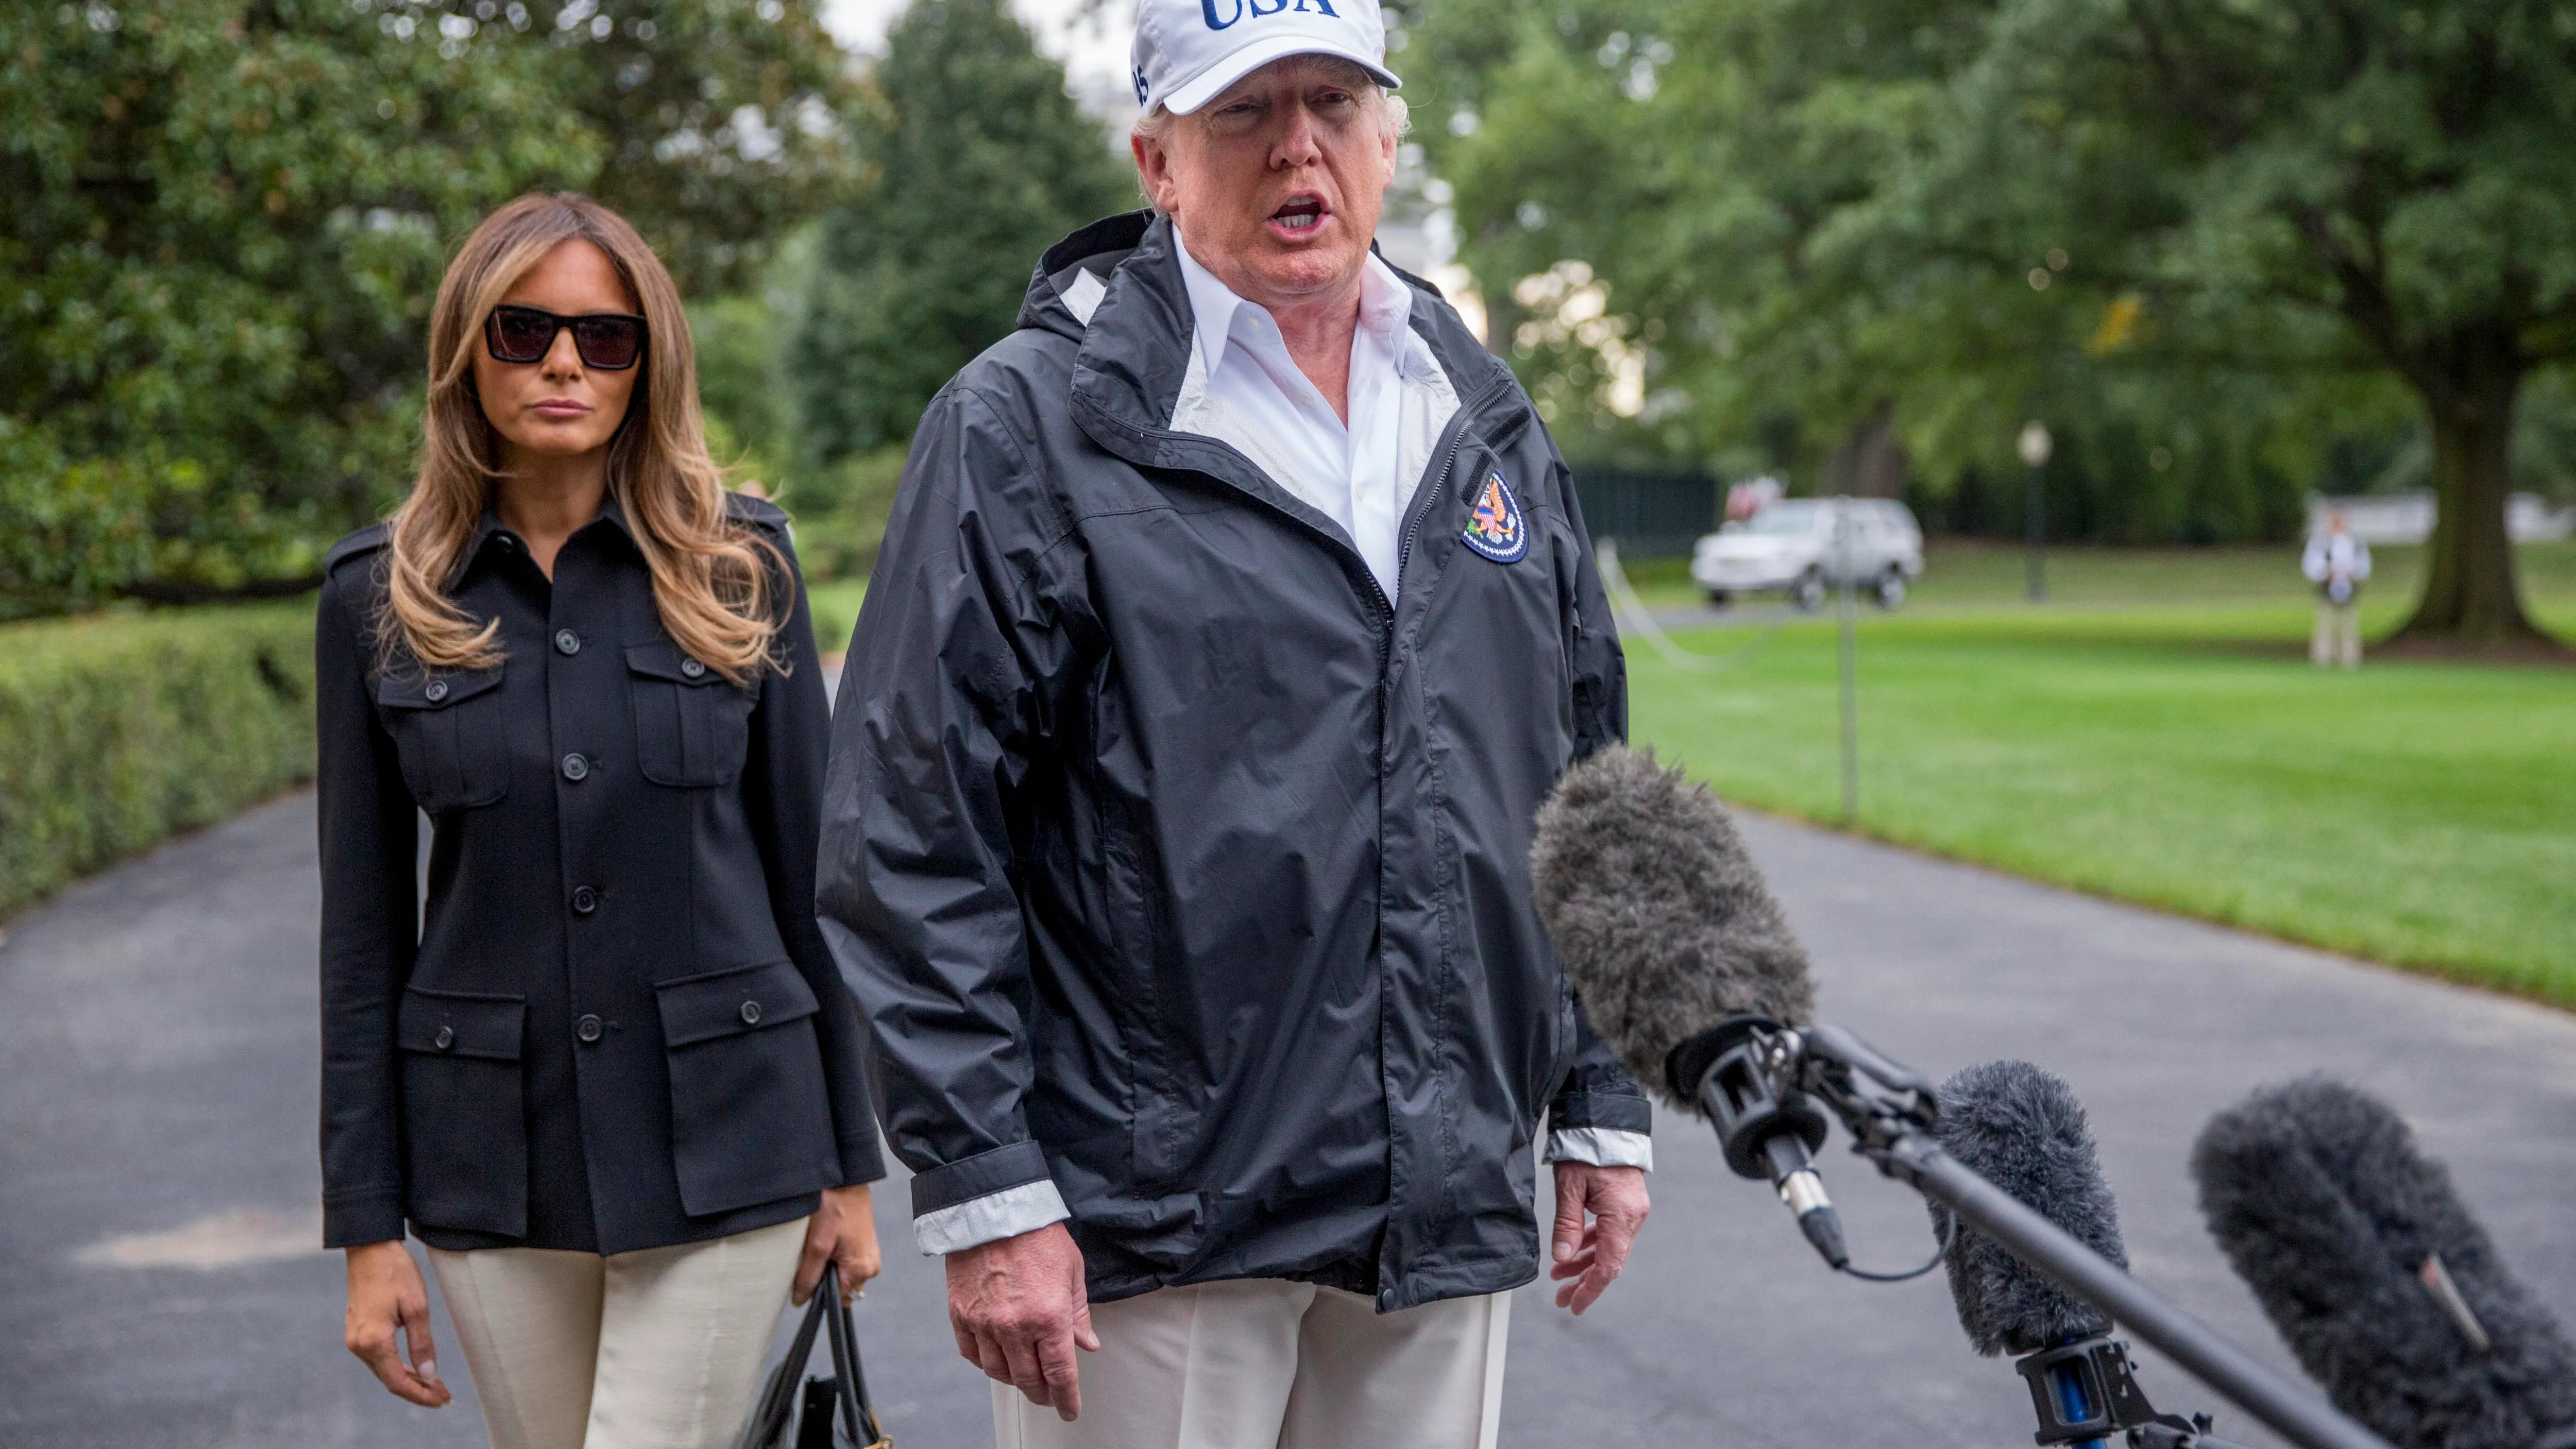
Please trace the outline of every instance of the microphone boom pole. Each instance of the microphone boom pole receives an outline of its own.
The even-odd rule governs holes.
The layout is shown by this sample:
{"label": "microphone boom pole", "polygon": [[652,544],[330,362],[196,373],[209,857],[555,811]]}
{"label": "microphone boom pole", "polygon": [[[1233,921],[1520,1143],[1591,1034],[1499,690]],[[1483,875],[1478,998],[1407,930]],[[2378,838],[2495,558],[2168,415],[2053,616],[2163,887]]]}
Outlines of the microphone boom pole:
{"label": "microphone boom pole", "polygon": [[[1956,1160],[1926,1128],[1933,1110],[1929,1080],[1892,1062],[1838,1027],[1814,1026],[1767,1032],[1766,1054],[1788,1079],[1791,1092],[1804,1091],[1828,1106],[1853,1134],[1856,1149],[1889,1176],[1904,1181],[2015,1256],[2162,1352],[2301,1449],[2392,1449],[2388,1442],[2228,1341],[2118,1268],[2069,1233]],[[1872,1079],[1888,1091],[1873,1091],[1860,1078]]]}
{"label": "microphone boom pole", "polygon": [[1906,1130],[1879,1152],[1863,1152],[1980,1232],[2160,1351],[2303,1449],[2390,1449],[2386,1442],[2227,1341],[2107,1261],[2053,1223],[1960,1164],[1925,1133]]}

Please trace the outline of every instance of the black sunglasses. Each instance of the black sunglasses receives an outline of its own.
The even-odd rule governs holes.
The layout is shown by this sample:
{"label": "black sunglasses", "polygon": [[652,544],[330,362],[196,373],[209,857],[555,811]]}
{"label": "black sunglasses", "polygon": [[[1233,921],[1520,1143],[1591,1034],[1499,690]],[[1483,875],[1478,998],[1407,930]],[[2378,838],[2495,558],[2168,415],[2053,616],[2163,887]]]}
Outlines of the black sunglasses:
{"label": "black sunglasses", "polygon": [[590,367],[611,372],[634,367],[644,352],[647,319],[631,314],[599,313],[565,316],[536,307],[501,304],[488,315],[485,328],[487,347],[495,361],[521,365],[542,362],[560,331],[570,328],[581,360]]}

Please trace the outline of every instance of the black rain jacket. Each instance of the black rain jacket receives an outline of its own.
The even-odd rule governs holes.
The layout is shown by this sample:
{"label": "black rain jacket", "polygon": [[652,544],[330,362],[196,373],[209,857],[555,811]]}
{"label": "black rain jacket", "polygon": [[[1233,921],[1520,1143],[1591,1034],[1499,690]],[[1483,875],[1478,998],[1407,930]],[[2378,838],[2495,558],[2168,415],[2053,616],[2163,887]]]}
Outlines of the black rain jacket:
{"label": "black rain jacket", "polygon": [[[1096,1300],[1217,1278],[1282,1277],[1374,1294],[1382,1311],[1518,1286],[1537,1272],[1533,1144],[1540,1125],[1647,1130],[1647,1102],[1579,1013],[1532,904],[1527,862],[1536,808],[1568,763],[1625,733],[1624,667],[1565,469],[1523,391],[1427,284],[1416,282],[1411,323],[1449,373],[1461,402],[1406,516],[1398,597],[1388,599],[1342,530],[1223,443],[1167,429],[1190,356],[1191,314],[1170,223],[1142,212],[1094,223],[1046,253],[1013,333],[964,369],[926,410],[852,643],[836,707],[819,883],[823,926],[874,1029],[884,1125],[914,1178],[915,1214],[1050,1177],[1066,1200]],[[1499,563],[1463,541],[1494,473],[1520,502],[1526,553]],[[1086,327],[1061,298],[1080,266],[1108,284]]]}
{"label": "black rain jacket", "polygon": [[[317,617],[318,806],[322,881],[322,1159],[327,1247],[401,1238],[406,1220],[434,1247],[526,1246],[610,1254],[744,1232],[812,1212],[819,1188],[882,1176],[860,1022],[811,914],[828,705],[782,513],[765,502],[732,495],[728,507],[776,545],[788,565],[774,580],[786,663],[739,689],[682,652],[662,626],[647,567],[614,500],[560,549],[551,583],[517,538],[487,513],[448,592],[471,616],[498,620],[505,661],[486,672],[423,671],[405,659],[386,668],[375,646],[385,528],[362,529],[330,552]],[[425,913],[418,890],[418,811],[432,822]]]}

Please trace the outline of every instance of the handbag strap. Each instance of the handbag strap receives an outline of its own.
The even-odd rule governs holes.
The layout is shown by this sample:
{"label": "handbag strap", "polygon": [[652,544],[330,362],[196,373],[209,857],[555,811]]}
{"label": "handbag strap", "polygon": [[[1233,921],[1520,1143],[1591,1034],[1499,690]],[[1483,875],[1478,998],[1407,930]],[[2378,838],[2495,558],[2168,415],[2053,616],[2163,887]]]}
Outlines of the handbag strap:
{"label": "handbag strap", "polygon": [[817,1296],[831,1305],[827,1319],[841,1414],[860,1449],[891,1449],[891,1437],[882,1430],[867,1392],[852,1314],[840,1295],[837,1265],[827,1263]]}
{"label": "handbag strap", "polygon": [[804,1372],[816,1338],[825,1321],[827,1301],[818,1294],[800,1322],[786,1354],[772,1374],[759,1403],[736,1440],[735,1449],[779,1449],[787,1425],[798,1409]]}

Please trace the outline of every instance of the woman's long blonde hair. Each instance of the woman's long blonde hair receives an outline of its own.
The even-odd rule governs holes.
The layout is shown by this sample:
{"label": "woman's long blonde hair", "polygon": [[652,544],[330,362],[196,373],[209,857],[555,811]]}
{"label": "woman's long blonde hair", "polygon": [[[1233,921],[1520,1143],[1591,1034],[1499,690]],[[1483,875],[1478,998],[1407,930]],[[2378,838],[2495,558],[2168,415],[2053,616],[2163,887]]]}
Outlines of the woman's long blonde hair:
{"label": "woman's long blonde hair", "polygon": [[559,244],[586,240],[604,252],[641,306],[649,338],[643,376],[609,448],[607,483],[649,568],[660,621],[684,651],[740,685],[772,661],[779,625],[773,610],[772,577],[789,578],[783,559],[765,539],[728,517],[724,476],[705,446],[690,334],[676,286],[639,233],[625,220],[590,198],[570,193],[531,193],[498,209],[471,233],[443,276],[432,316],[424,452],[410,495],[392,517],[385,609],[379,626],[389,658],[397,638],[421,667],[478,670],[500,662],[496,620],[475,620],[446,594],[500,477],[498,440],[473,385],[473,359],[487,315],[516,282]]}

